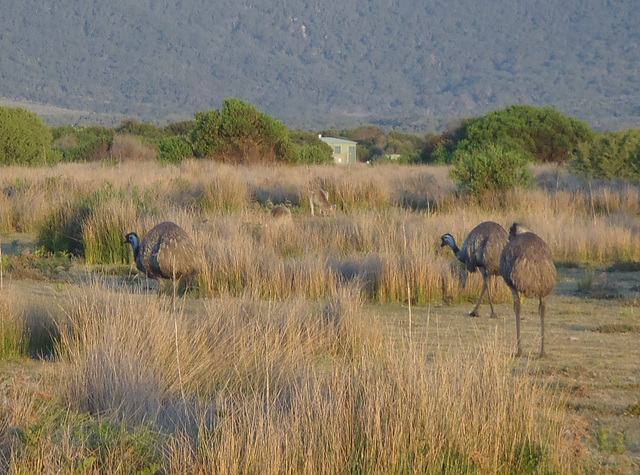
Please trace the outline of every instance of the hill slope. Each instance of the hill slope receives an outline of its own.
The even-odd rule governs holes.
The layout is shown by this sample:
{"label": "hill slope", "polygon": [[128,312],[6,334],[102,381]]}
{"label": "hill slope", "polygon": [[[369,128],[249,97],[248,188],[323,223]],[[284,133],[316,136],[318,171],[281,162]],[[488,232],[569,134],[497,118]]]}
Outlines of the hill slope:
{"label": "hill slope", "polygon": [[383,0],[338,2],[266,0],[254,5],[250,0],[206,2],[195,0],[116,0],[109,2],[70,0],[30,2],[6,2],[0,14],[0,39],[2,43],[0,97],[98,113],[119,114],[159,123],[193,117],[193,111],[218,108],[225,97],[240,97],[293,127],[341,126],[365,122],[416,130],[437,129],[448,121],[518,103],[552,106],[597,128],[640,127],[640,13],[634,1],[551,2],[518,0],[509,4],[492,0],[483,5],[473,0],[438,1]]}

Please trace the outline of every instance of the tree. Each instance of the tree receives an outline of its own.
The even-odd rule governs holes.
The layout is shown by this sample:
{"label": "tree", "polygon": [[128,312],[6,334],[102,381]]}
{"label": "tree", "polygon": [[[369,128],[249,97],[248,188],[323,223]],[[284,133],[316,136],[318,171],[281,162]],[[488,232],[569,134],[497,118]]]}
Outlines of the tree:
{"label": "tree", "polygon": [[593,137],[593,133],[585,122],[566,117],[559,112],[549,107],[541,108],[529,105],[514,105],[498,111],[491,112],[482,117],[474,119],[465,119],[450,130],[439,136],[429,138],[420,158],[422,162],[433,163],[452,163],[460,150],[470,150],[484,147],[490,144],[498,145],[507,150],[512,150],[535,162],[545,162],[564,163],[573,158],[573,153],[580,145],[590,141]]}
{"label": "tree", "polygon": [[59,161],[60,155],[57,151],[52,150],[51,146],[53,139],[52,131],[36,114],[23,109],[17,108],[0,107],[0,165],[40,165],[53,164]]}
{"label": "tree", "polygon": [[492,112],[480,119],[470,124],[466,132],[467,137],[464,143],[467,147],[476,147],[491,143],[499,145],[506,149],[513,150],[528,156],[536,162],[548,162],[563,163],[571,159],[573,151],[582,143],[589,141],[593,135],[587,124],[576,119],[566,117],[550,107],[540,108],[529,105],[514,105],[499,111]]}
{"label": "tree", "polygon": [[477,195],[492,191],[501,192],[517,187],[528,187],[531,183],[532,177],[528,167],[529,160],[523,155],[514,150],[506,149],[499,145],[493,144],[488,144],[483,147],[472,150],[463,150],[458,153],[456,162],[450,173],[451,178],[458,182],[458,188],[462,191]]}
{"label": "tree", "polygon": [[197,157],[215,158],[219,160],[235,163],[248,163],[273,162],[294,163],[297,157],[294,145],[290,138],[287,127],[281,122],[259,111],[252,105],[235,98],[225,100],[221,111],[195,112],[196,125],[190,134],[190,139]]}

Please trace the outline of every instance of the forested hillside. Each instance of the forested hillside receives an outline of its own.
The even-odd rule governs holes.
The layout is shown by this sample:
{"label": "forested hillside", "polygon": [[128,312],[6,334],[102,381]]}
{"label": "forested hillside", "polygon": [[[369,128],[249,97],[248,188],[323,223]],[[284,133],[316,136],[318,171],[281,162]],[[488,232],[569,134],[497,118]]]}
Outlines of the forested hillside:
{"label": "forested hillside", "polygon": [[387,0],[326,2],[277,0],[204,2],[196,0],[115,0],[108,2],[92,0],[29,0],[5,3],[0,11],[0,39],[4,53],[0,57],[0,97],[101,114],[123,115],[160,124],[192,117],[195,111],[219,108],[225,98],[238,96],[294,128],[341,127],[369,123],[411,131],[439,130],[450,121],[515,104],[549,105],[598,129],[640,128],[640,10],[634,0],[610,1],[605,0],[557,2],[519,0],[512,2],[461,0],[391,1]]}

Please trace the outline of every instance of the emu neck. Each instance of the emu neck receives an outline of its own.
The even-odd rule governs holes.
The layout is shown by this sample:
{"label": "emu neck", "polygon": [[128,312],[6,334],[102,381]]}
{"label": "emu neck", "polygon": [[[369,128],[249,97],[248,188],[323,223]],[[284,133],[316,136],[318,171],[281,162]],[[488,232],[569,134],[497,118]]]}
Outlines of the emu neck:
{"label": "emu neck", "polygon": [[456,257],[460,258],[459,256],[460,250],[455,241],[451,241],[453,242],[447,243],[452,250],[456,256]]}
{"label": "emu neck", "polygon": [[132,238],[132,243],[131,241],[134,256],[134,260],[135,258],[137,260],[140,250],[140,245],[139,238],[137,235],[133,235]]}

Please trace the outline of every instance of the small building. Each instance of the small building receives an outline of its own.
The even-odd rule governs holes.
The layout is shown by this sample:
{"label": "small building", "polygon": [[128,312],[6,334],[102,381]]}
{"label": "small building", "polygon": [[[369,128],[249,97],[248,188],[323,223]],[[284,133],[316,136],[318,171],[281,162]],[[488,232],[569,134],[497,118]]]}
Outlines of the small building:
{"label": "small building", "polygon": [[356,142],[344,139],[329,137],[324,137],[320,136],[319,138],[331,147],[333,151],[333,159],[336,164],[356,164]]}

